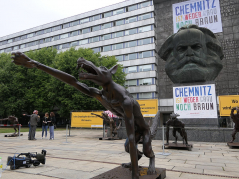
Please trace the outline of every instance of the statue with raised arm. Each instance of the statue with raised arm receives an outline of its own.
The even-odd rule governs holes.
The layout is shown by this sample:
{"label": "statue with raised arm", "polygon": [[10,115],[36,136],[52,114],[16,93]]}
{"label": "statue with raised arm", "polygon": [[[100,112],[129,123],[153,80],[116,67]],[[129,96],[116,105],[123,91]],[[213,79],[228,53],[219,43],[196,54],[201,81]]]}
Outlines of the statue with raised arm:
{"label": "statue with raised arm", "polygon": [[138,160],[137,143],[143,135],[143,154],[150,159],[148,171],[148,174],[155,174],[155,157],[154,153],[152,149],[151,140],[151,136],[154,135],[157,128],[158,119],[156,115],[154,123],[150,129],[149,125],[145,121],[141,112],[139,104],[125,88],[116,83],[112,79],[112,75],[116,73],[117,69],[117,65],[113,66],[110,70],[105,67],[96,67],[93,63],[82,58],[77,59],[77,68],[83,69],[87,72],[82,72],[80,69],[79,75],[79,79],[84,80],[89,80],[101,86],[104,89],[100,90],[95,88],[89,87],[85,84],[80,82],[74,77],[69,74],[53,68],[44,65],[38,62],[31,59],[22,53],[18,52],[12,54],[13,61],[15,64],[24,66],[28,68],[36,68],[45,72],[74,87],[78,90],[87,95],[95,98],[107,109],[111,111],[114,114],[125,120],[126,129],[129,141],[127,145],[130,154],[132,170],[132,179],[139,179],[138,164]]}
{"label": "statue with raised arm", "polygon": [[116,131],[120,128],[121,122],[118,127],[116,126],[115,122],[112,117],[109,117],[108,114],[103,112],[102,115],[98,115],[94,113],[91,113],[91,114],[101,118],[108,124],[109,124],[110,128],[110,138],[111,138],[116,136],[118,132]]}
{"label": "statue with raised arm", "polygon": [[[231,110],[231,114],[230,115],[232,119],[235,124],[234,129],[232,135],[232,140],[229,142],[232,143],[234,142],[236,133],[239,132],[239,108],[237,107],[233,107]],[[237,113],[235,115],[234,112],[236,109]]]}
{"label": "statue with raised arm", "polygon": [[12,126],[13,124],[13,127],[15,131],[14,136],[17,132],[17,129],[19,124],[18,119],[17,117],[13,116],[9,116],[8,118],[0,119],[0,121],[9,121]]}
{"label": "statue with raised arm", "polygon": [[176,132],[178,132],[181,136],[183,139],[183,144],[184,144],[188,145],[187,136],[187,134],[184,128],[184,123],[182,121],[178,120],[177,116],[179,116],[180,115],[176,113],[172,113],[171,115],[170,113],[170,118],[166,123],[166,140],[168,145],[169,143],[169,129],[171,125],[173,128],[173,135],[175,138],[175,143],[177,143],[177,142],[178,136],[177,138]]}

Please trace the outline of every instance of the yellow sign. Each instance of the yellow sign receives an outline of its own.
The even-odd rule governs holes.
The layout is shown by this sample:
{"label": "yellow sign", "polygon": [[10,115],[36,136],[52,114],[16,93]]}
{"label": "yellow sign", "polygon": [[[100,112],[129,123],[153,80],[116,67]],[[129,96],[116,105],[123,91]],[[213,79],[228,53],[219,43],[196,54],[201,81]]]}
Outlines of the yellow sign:
{"label": "yellow sign", "polygon": [[92,113],[94,113],[98,115],[101,115],[103,111],[95,111],[91,112],[72,112],[71,115],[71,127],[77,127],[90,128],[94,127],[95,128],[103,128],[103,119],[91,114]]}
{"label": "yellow sign", "polygon": [[232,108],[238,106],[239,108],[239,95],[228,95],[226,96],[219,96],[219,102],[220,112],[220,116],[230,116],[231,110]]}
{"label": "yellow sign", "polygon": [[157,114],[158,110],[158,99],[150,99],[148,100],[137,100],[138,104],[139,103],[141,110],[142,115],[145,117],[153,117]]}

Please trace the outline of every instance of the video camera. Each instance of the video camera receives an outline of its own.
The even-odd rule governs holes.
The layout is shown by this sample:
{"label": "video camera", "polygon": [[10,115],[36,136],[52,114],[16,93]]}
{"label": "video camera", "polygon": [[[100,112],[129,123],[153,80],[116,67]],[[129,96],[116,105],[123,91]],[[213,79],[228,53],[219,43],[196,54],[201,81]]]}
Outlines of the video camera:
{"label": "video camera", "polygon": [[[11,167],[9,168],[12,170],[17,169],[24,166],[27,168],[28,168],[33,164],[35,166],[37,166],[41,164],[39,163],[45,164],[46,159],[45,158],[46,154],[46,150],[42,150],[41,154],[33,153],[21,153],[16,157],[11,157],[9,156],[7,161],[7,165]],[[36,160],[31,159],[33,158],[36,158]]]}

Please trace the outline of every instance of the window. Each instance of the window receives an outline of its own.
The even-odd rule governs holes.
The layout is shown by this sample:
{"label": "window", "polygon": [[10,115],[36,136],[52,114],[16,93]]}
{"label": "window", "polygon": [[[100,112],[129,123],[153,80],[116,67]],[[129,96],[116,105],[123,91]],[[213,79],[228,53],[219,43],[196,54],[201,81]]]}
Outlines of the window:
{"label": "window", "polygon": [[30,33],[32,34],[27,34],[27,38],[30,38],[34,36],[34,33]]}
{"label": "window", "polygon": [[89,43],[96,42],[100,41],[99,40],[99,36],[95,37],[89,39]]}
{"label": "window", "polygon": [[4,53],[4,49],[2,49],[1,48],[0,53]]}
{"label": "window", "polygon": [[115,10],[113,11],[113,15],[115,15],[119,14],[124,13],[124,8],[120,8],[122,9]]}
{"label": "window", "polygon": [[7,41],[3,41],[2,44],[3,45],[7,44]]}
{"label": "window", "polygon": [[134,5],[128,7],[128,11],[132,11],[137,9],[137,5],[138,4]]}
{"label": "window", "polygon": [[151,5],[151,1],[146,1],[148,2],[144,2],[140,4],[139,3],[139,8],[143,8]]}
{"label": "window", "polygon": [[79,25],[79,20],[75,21],[74,21],[70,23],[70,26],[74,26]]}
{"label": "window", "polygon": [[67,48],[69,48],[69,43],[64,44],[62,45],[62,49]]}
{"label": "window", "polygon": [[146,38],[148,39],[143,39],[138,41],[138,45],[145,45],[151,43],[151,38]]}
{"label": "window", "polygon": [[45,38],[45,42],[50,42],[51,41],[51,37],[47,38]]}
{"label": "window", "polygon": [[63,29],[66,28],[68,28],[70,25],[70,23],[65,23],[67,24],[63,24]]}
{"label": "window", "polygon": [[95,52],[93,53],[97,53],[100,52],[100,48],[98,47],[96,48],[91,49]]}
{"label": "window", "polygon": [[127,30],[125,32],[125,35],[131,35],[137,33],[137,28],[133,29]]}
{"label": "window", "polygon": [[27,43],[26,46],[26,47],[30,47],[36,45],[36,42],[29,42],[31,43]]}
{"label": "window", "polygon": [[142,20],[146,19],[151,18],[151,13],[146,13],[148,14],[145,14],[138,16],[138,20]]}
{"label": "window", "polygon": [[90,29],[88,28],[84,29],[82,29],[82,34],[84,34],[90,32]]}
{"label": "window", "polygon": [[19,46],[15,46],[14,48],[13,46],[13,50],[18,50],[19,48]]}
{"label": "window", "polygon": [[126,71],[128,72],[126,73],[132,73],[137,72],[137,66],[132,66],[134,67],[128,67]]}
{"label": "window", "polygon": [[121,32],[112,33],[112,38],[116,38],[119,37],[124,36],[124,35],[123,31],[119,31]]}
{"label": "window", "polygon": [[104,46],[103,48],[103,52],[110,51],[111,49],[111,45],[107,46]]}
{"label": "window", "polygon": [[89,18],[84,18],[86,19],[81,19],[80,21],[80,25],[81,24],[89,22]]}
{"label": "window", "polygon": [[44,32],[44,33],[48,33],[51,32],[51,28],[47,28],[49,29],[45,29]]}
{"label": "window", "polygon": [[13,39],[9,39],[8,41],[7,39],[7,43],[12,43],[13,41]]}
{"label": "window", "polygon": [[60,35],[60,39],[68,38],[69,34],[67,32],[66,34],[62,34]]}
{"label": "window", "polygon": [[11,46],[10,48],[5,49],[5,51],[6,53],[12,51],[12,50]]}
{"label": "window", "polygon": [[107,34],[102,36],[102,40],[106,40],[111,39],[111,34]]}
{"label": "window", "polygon": [[18,41],[22,38],[19,37],[16,37],[14,40],[14,42]]}
{"label": "window", "polygon": [[140,72],[143,71],[151,71],[152,69],[152,65],[142,65],[144,66],[139,66],[139,70]]}
{"label": "window", "polygon": [[126,42],[125,44],[125,48],[130,47],[138,46],[137,45],[137,41],[133,41],[129,42]]}
{"label": "window", "polygon": [[150,92],[146,92],[148,93],[139,93],[139,98],[144,98],[144,99],[148,98],[152,98],[152,93]]}
{"label": "window", "polygon": [[123,55],[119,55],[121,56],[115,56],[115,58],[119,61],[123,61]]}
{"label": "window", "polygon": [[112,22],[108,23],[102,25],[102,29],[110,28],[111,27],[111,23]]}
{"label": "window", "polygon": [[70,45],[70,47],[73,47],[78,45],[80,43],[77,41],[73,42],[71,42]]}
{"label": "window", "polygon": [[52,28],[52,31],[56,31],[62,29],[62,26],[60,25],[58,26],[56,26]]}
{"label": "window", "polygon": [[151,56],[151,51],[148,51],[144,52],[140,52],[138,58],[146,58]]}
{"label": "window", "polygon": [[112,16],[112,11],[108,12],[107,12],[103,14],[104,18]]}
{"label": "window", "polygon": [[137,86],[137,80],[129,80],[125,82],[125,86]]}
{"label": "window", "polygon": [[23,45],[20,45],[20,49],[25,48],[25,44],[21,44]]}
{"label": "window", "polygon": [[40,44],[44,43],[44,39],[40,39],[42,40],[39,40],[39,44]]}
{"label": "window", "polygon": [[44,30],[39,30],[41,31],[37,31],[36,34],[37,35],[42,35],[44,32]]}
{"label": "window", "polygon": [[137,17],[130,17],[132,18],[127,18],[125,21],[125,23],[131,23],[137,21]]}
{"label": "window", "polygon": [[132,94],[132,93],[130,94],[134,97],[133,98],[137,99],[137,93]]}
{"label": "window", "polygon": [[92,32],[100,30],[100,25],[92,27]]}
{"label": "window", "polygon": [[97,15],[90,17],[90,21],[92,21],[100,19],[100,15]]}
{"label": "window", "polygon": [[70,37],[78,35],[78,31],[74,31],[70,33]]}
{"label": "window", "polygon": [[123,43],[118,44],[112,45],[112,50],[116,50],[124,48],[123,47]]}
{"label": "window", "polygon": [[147,26],[139,28],[139,32],[138,30],[139,33],[142,32],[150,31],[151,30],[151,26]]}
{"label": "window", "polygon": [[88,39],[83,40],[79,41],[79,44],[82,45],[87,44],[88,43]]}
{"label": "window", "polygon": [[115,22],[116,26],[118,26],[124,24],[124,18],[123,20],[119,20]]}
{"label": "window", "polygon": [[137,54],[135,53],[131,54],[128,55],[129,59],[129,60],[133,60],[137,58]]}
{"label": "window", "polygon": [[59,34],[58,36],[54,36],[52,39],[52,41],[59,40],[60,39]]}

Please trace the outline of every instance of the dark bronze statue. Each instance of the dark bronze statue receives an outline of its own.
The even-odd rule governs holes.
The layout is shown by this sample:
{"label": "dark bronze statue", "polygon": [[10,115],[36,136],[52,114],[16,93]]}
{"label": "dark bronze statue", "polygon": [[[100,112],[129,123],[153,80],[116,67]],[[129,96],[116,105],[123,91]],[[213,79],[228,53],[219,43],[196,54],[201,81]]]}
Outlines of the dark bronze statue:
{"label": "dark bronze statue", "polygon": [[[231,114],[230,115],[232,119],[235,124],[234,129],[232,135],[232,140],[229,142],[232,143],[234,142],[236,133],[239,132],[239,108],[237,107],[233,107],[231,110]],[[235,114],[234,115],[234,110],[237,110],[237,113]]]}
{"label": "dark bronze statue", "polygon": [[223,54],[221,46],[219,41],[213,33],[208,29],[194,25],[186,25],[188,26],[181,27],[178,32],[169,37],[164,43],[160,49],[158,53],[161,58],[166,61],[165,70],[167,74],[173,83],[201,82],[212,81],[216,78],[223,67],[221,60],[223,59]]}
{"label": "dark bronze statue", "polygon": [[177,116],[179,116],[179,114],[172,113],[171,115],[170,113],[170,118],[166,123],[166,140],[168,145],[169,143],[169,129],[171,125],[173,128],[173,135],[175,138],[175,143],[177,143],[177,142],[178,136],[177,138],[176,132],[177,132],[182,136],[183,140],[183,144],[184,144],[188,145],[187,136],[187,134],[184,128],[185,125],[184,124],[182,121],[178,120]]}
{"label": "dark bronze statue", "polygon": [[[157,128],[157,124],[151,126],[155,127],[150,129],[148,124],[145,121],[141,112],[139,104],[125,88],[116,83],[112,80],[112,76],[117,70],[117,65],[108,70],[106,67],[97,67],[92,63],[80,57],[77,61],[77,68],[83,69],[87,72],[82,72],[80,69],[79,75],[79,79],[84,80],[89,80],[101,86],[104,89],[101,90],[88,86],[76,80],[76,78],[66,73],[50,67],[44,65],[40,63],[29,58],[22,53],[18,52],[12,54],[13,61],[16,65],[20,65],[24,66],[28,68],[33,68],[35,67],[49,74],[70,85],[74,87],[78,90],[87,95],[95,98],[107,109],[111,111],[112,113],[125,120],[126,129],[129,141],[129,149],[132,166],[132,179],[139,179],[138,162],[137,143],[143,135],[143,152],[146,157],[150,158],[150,162],[148,170],[148,174],[155,174],[155,156],[151,144],[151,131],[155,131],[155,128]],[[157,122],[159,120],[153,120]]]}
{"label": "dark bronze statue", "polygon": [[116,136],[118,132],[116,131],[120,128],[121,124],[121,122],[117,127],[115,123],[115,122],[112,117],[109,117],[108,114],[103,112],[102,115],[99,115],[92,113],[91,114],[101,118],[108,124],[109,124],[110,128],[110,138],[114,137]]}
{"label": "dark bronze statue", "polygon": [[18,118],[14,116],[9,116],[8,118],[0,119],[0,121],[9,121],[12,126],[13,124],[13,127],[15,131],[14,135],[15,133],[16,135],[19,125]]}

